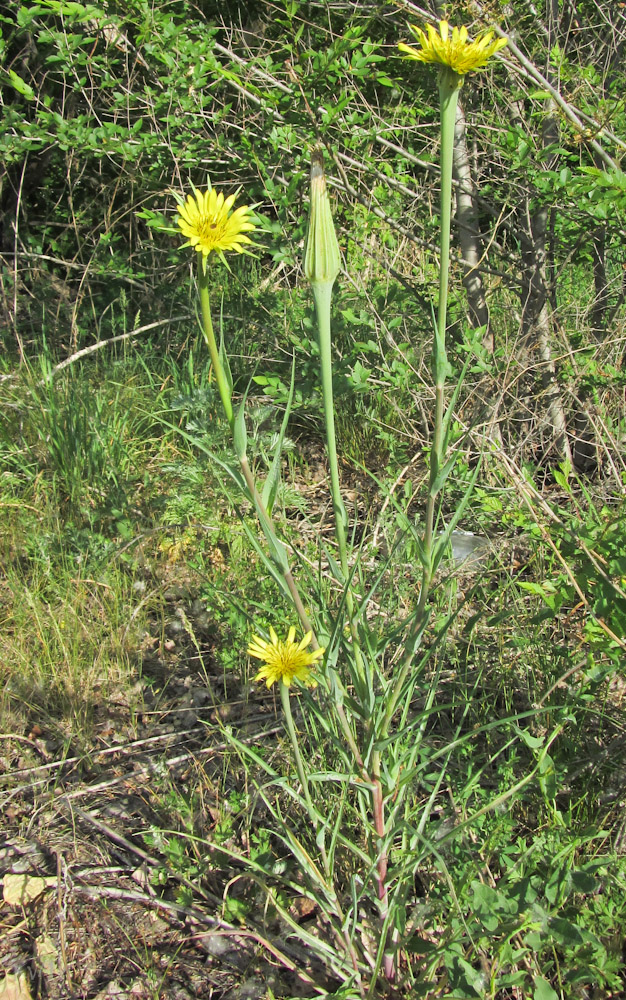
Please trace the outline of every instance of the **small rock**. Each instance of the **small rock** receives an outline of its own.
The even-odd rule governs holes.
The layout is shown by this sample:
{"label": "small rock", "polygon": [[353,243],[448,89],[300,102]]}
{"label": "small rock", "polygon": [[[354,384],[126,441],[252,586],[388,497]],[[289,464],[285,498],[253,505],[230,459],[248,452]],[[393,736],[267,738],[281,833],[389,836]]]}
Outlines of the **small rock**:
{"label": "small rock", "polygon": [[227,993],[226,1000],[259,1000],[266,995],[266,988],[264,983],[260,979],[254,978],[250,978]]}
{"label": "small rock", "polygon": [[195,707],[199,707],[205,704],[209,699],[209,693],[206,688],[195,688],[192,693],[192,702]]}
{"label": "small rock", "polygon": [[16,974],[7,974],[0,982],[0,1000],[32,1000],[28,975],[24,972]]}
{"label": "small rock", "polygon": [[177,618],[167,623],[165,630],[166,634],[170,637],[173,638],[180,635],[184,629],[184,625],[182,621]]}
{"label": "small rock", "polygon": [[49,935],[43,934],[35,940],[35,951],[37,963],[44,976],[59,975],[59,956],[57,948]]}
{"label": "small rock", "polygon": [[240,945],[232,936],[218,933],[202,934],[199,939],[202,948],[210,957],[215,958],[239,970],[243,970],[249,967],[253,957],[253,951],[248,945]]}
{"label": "small rock", "polygon": [[13,874],[7,873],[4,877],[3,900],[9,905],[19,905],[24,906],[38,898],[49,885],[56,885],[56,877],[46,878],[26,873]]}
{"label": "small rock", "polygon": [[118,981],[114,980],[108,983],[101,991],[99,991],[94,1000],[122,1000],[128,998],[129,994],[123,986]]}

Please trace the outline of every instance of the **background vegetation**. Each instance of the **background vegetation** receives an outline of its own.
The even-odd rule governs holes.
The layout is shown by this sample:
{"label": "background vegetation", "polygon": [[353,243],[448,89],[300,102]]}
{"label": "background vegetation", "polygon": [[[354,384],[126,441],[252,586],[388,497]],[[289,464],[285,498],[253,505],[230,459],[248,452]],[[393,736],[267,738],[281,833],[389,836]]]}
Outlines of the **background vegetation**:
{"label": "background vegetation", "polygon": [[[408,23],[445,14],[474,31],[495,23],[511,38],[502,60],[463,86],[457,132],[450,361],[457,374],[471,349],[474,361],[457,402],[458,463],[447,499],[452,512],[482,454],[481,477],[461,526],[480,542],[482,562],[448,567],[433,621],[458,610],[446,649],[436,653],[441,686],[427,736],[434,748],[452,748],[428,834],[432,848],[408,904],[417,928],[407,966],[409,996],[614,997],[624,996],[624,638],[626,615],[624,300],[626,294],[625,179],[619,168],[626,142],[624,5],[590,0],[418,6],[412,3],[266,2],[82,3],[44,0],[3,7],[0,62],[1,431],[0,642],[3,784],[12,836],[34,837],[33,817],[52,781],[66,796],[69,778],[98,785],[99,751],[170,731],[196,731],[194,749],[220,737],[225,719],[241,736],[271,717],[272,700],[250,689],[244,652],[252,622],[290,620],[247,547],[245,532],[214,468],[192,441],[199,436],[218,454],[227,439],[196,318],[189,259],[165,231],[176,207],[170,190],[211,183],[256,205],[265,227],[260,254],[211,273],[237,393],[249,392],[249,420],[261,464],[280,425],[295,355],[295,392],[280,504],[283,534],[306,565],[328,520],[314,321],[301,269],[310,149],[323,141],[339,238],[347,266],[335,298],[336,391],[344,483],[361,555],[374,566],[400,543],[402,565],[377,596],[381,617],[391,628],[411,611],[416,579],[407,520],[420,522],[432,399],[429,365],[438,227],[438,115],[434,73],[396,57]],[[225,750],[187,773],[152,772],[149,820],[137,821],[133,843],[149,848],[156,894],[264,932],[274,918],[233,861],[238,852],[256,861],[275,849],[243,763]],[[163,995],[176,963],[158,968],[147,947],[134,961],[154,995]],[[109,967],[105,947],[91,980],[64,966],[80,995],[95,996]],[[264,971],[260,995],[307,995]],[[425,769],[414,793],[429,798],[437,778]],[[339,985],[314,968],[310,977],[330,996]],[[541,759],[536,782],[514,790]]]}

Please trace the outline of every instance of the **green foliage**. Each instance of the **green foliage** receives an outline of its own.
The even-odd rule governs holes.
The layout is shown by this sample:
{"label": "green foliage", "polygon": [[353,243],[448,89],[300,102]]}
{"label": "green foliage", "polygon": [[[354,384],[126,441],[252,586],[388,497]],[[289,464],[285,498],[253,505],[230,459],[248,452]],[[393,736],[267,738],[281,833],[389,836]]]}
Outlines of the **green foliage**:
{"label": "green foliage", "polygon": [[570,506],[559,510],[562,519],[551,530],[560,559],[551,563],[552,572],[543,580],[523,582],[519,586],[541,597],[548,610],[538,616],[538,621],[557,616],[572,609],[581,608],[582,616],[578,632],[579,640],[588,657],[589,676],[599,680],[608,672],[620,667],[623,659],[623,638],[626,633],[626,532],[623,503],[613,507],[599,506],[586,487],[577,498],[566,475],[557,469],[554,476],[571,500]]}
{"label": "green foliage", "polygon": [[[549,981],[560,981],[562,988],[578,992],[586,986],[612,990],[620,987],[620,957],[602,941],[607,916],[609,927],[617,914],[606,913],[598,895],[613,866],[609,857],[609,869],[601,858],[577,869],[574,859],[580,846],[575,839],[565,846],[560,838],[539,835],[528,842],[520,839],[505,848],[505,869],[495,886],[474,880],[468,888],[470,909],[463,921],[455,919],[452,927],[467,944],[449,950],[445,961],[457,996],[473,997],[478,986],[491,992],[517,986],[530,994],[531,982],[548,997]],[[489,955],[490,969],[478,971],[470,956]],[[535,971],[534,975],[519,968],[526,964]]]}

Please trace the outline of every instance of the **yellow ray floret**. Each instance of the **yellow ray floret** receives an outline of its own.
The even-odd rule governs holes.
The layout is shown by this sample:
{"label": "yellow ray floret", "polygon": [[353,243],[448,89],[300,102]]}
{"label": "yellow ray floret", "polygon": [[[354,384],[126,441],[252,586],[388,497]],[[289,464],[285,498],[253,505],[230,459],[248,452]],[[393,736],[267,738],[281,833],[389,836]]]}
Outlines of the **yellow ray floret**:
{"label": "yellow ray floret", "polygon": [[246,234],[256,228],[251,219],[251,210],[249,206],[242,206],[231,212],[237,194],[232,194],[225,198],[222,192],[218,193],[210,185],[205,192],[194,190],[185,201],[179,203],[177,223],[182,233],[188,240],[183,246],[192,246],[206,258],[213,250],[221,257],[224,251],[246,252],[245,245],[253,242]]}
{"label": "yellow ray floret", "polygon": [[280,681],[288,687],[295,678],[308,686],[315,686],[316,682],[311,675],[310,666],[324,655],[325,650],[321,648],[310,651],[305,651],[312,638],[312,632],[307,632],[299,643],[295,642],[295,627],[291,626],[286,640],[279,640],[274,629],[269,627],[270,638],[269,642],[258,636],[253,637],[247,650],[248,655],[263,661],[263,666],[255,677],[255,681],[265,680],[268,688]]}
{"label": "yellow ray floret", "polygon": [[426,25],[426,32],[414,24],[408,26],[420,44],[420,49],[400,43],[398,48],[408,58],[427,63],[436,63],[448,67],[460,75],[482,68],[492,56],[507,44],[507,38],[494,39],[492,30],[473,41],[469,40],[466,27],[454,27],[451,32],[449,23],[443,19],[439,24],[439,34],[432,25]]}

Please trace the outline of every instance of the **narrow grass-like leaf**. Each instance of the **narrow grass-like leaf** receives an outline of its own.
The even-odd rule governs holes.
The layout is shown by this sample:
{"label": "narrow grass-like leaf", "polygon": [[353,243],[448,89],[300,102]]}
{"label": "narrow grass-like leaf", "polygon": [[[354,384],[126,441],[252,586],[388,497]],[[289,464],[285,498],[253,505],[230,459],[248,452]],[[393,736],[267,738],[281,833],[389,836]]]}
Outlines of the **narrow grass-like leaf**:
{"label": "narrow grass-like leaf", "polygon": [[459,522],[470,500],[481,466],[479,461],[473,471],[472,475],[463,495],[452,517],[441,534],[437,538],[433,547],[432,562],[433,573],[435,572],[444,556],[450,541],[451,534],[455,529]]}
{"label": "narrow grass-like leaf", "polygon": [[245,414],[247,397],[249,388],[249,385],[237,409],[233,423],[233,442],[238,460],[240,461],[246,456],[247,450],[246,416]]}
{"label": "narrow grass-like leaf", "polygon": [[290,387],[284,414],[271,465],[264,483],[261,494],[263,504],[270,515],[272,511],[280,481],[282,450],[292,406],[295,384],[295,353],[292,360],[292,367]]}

